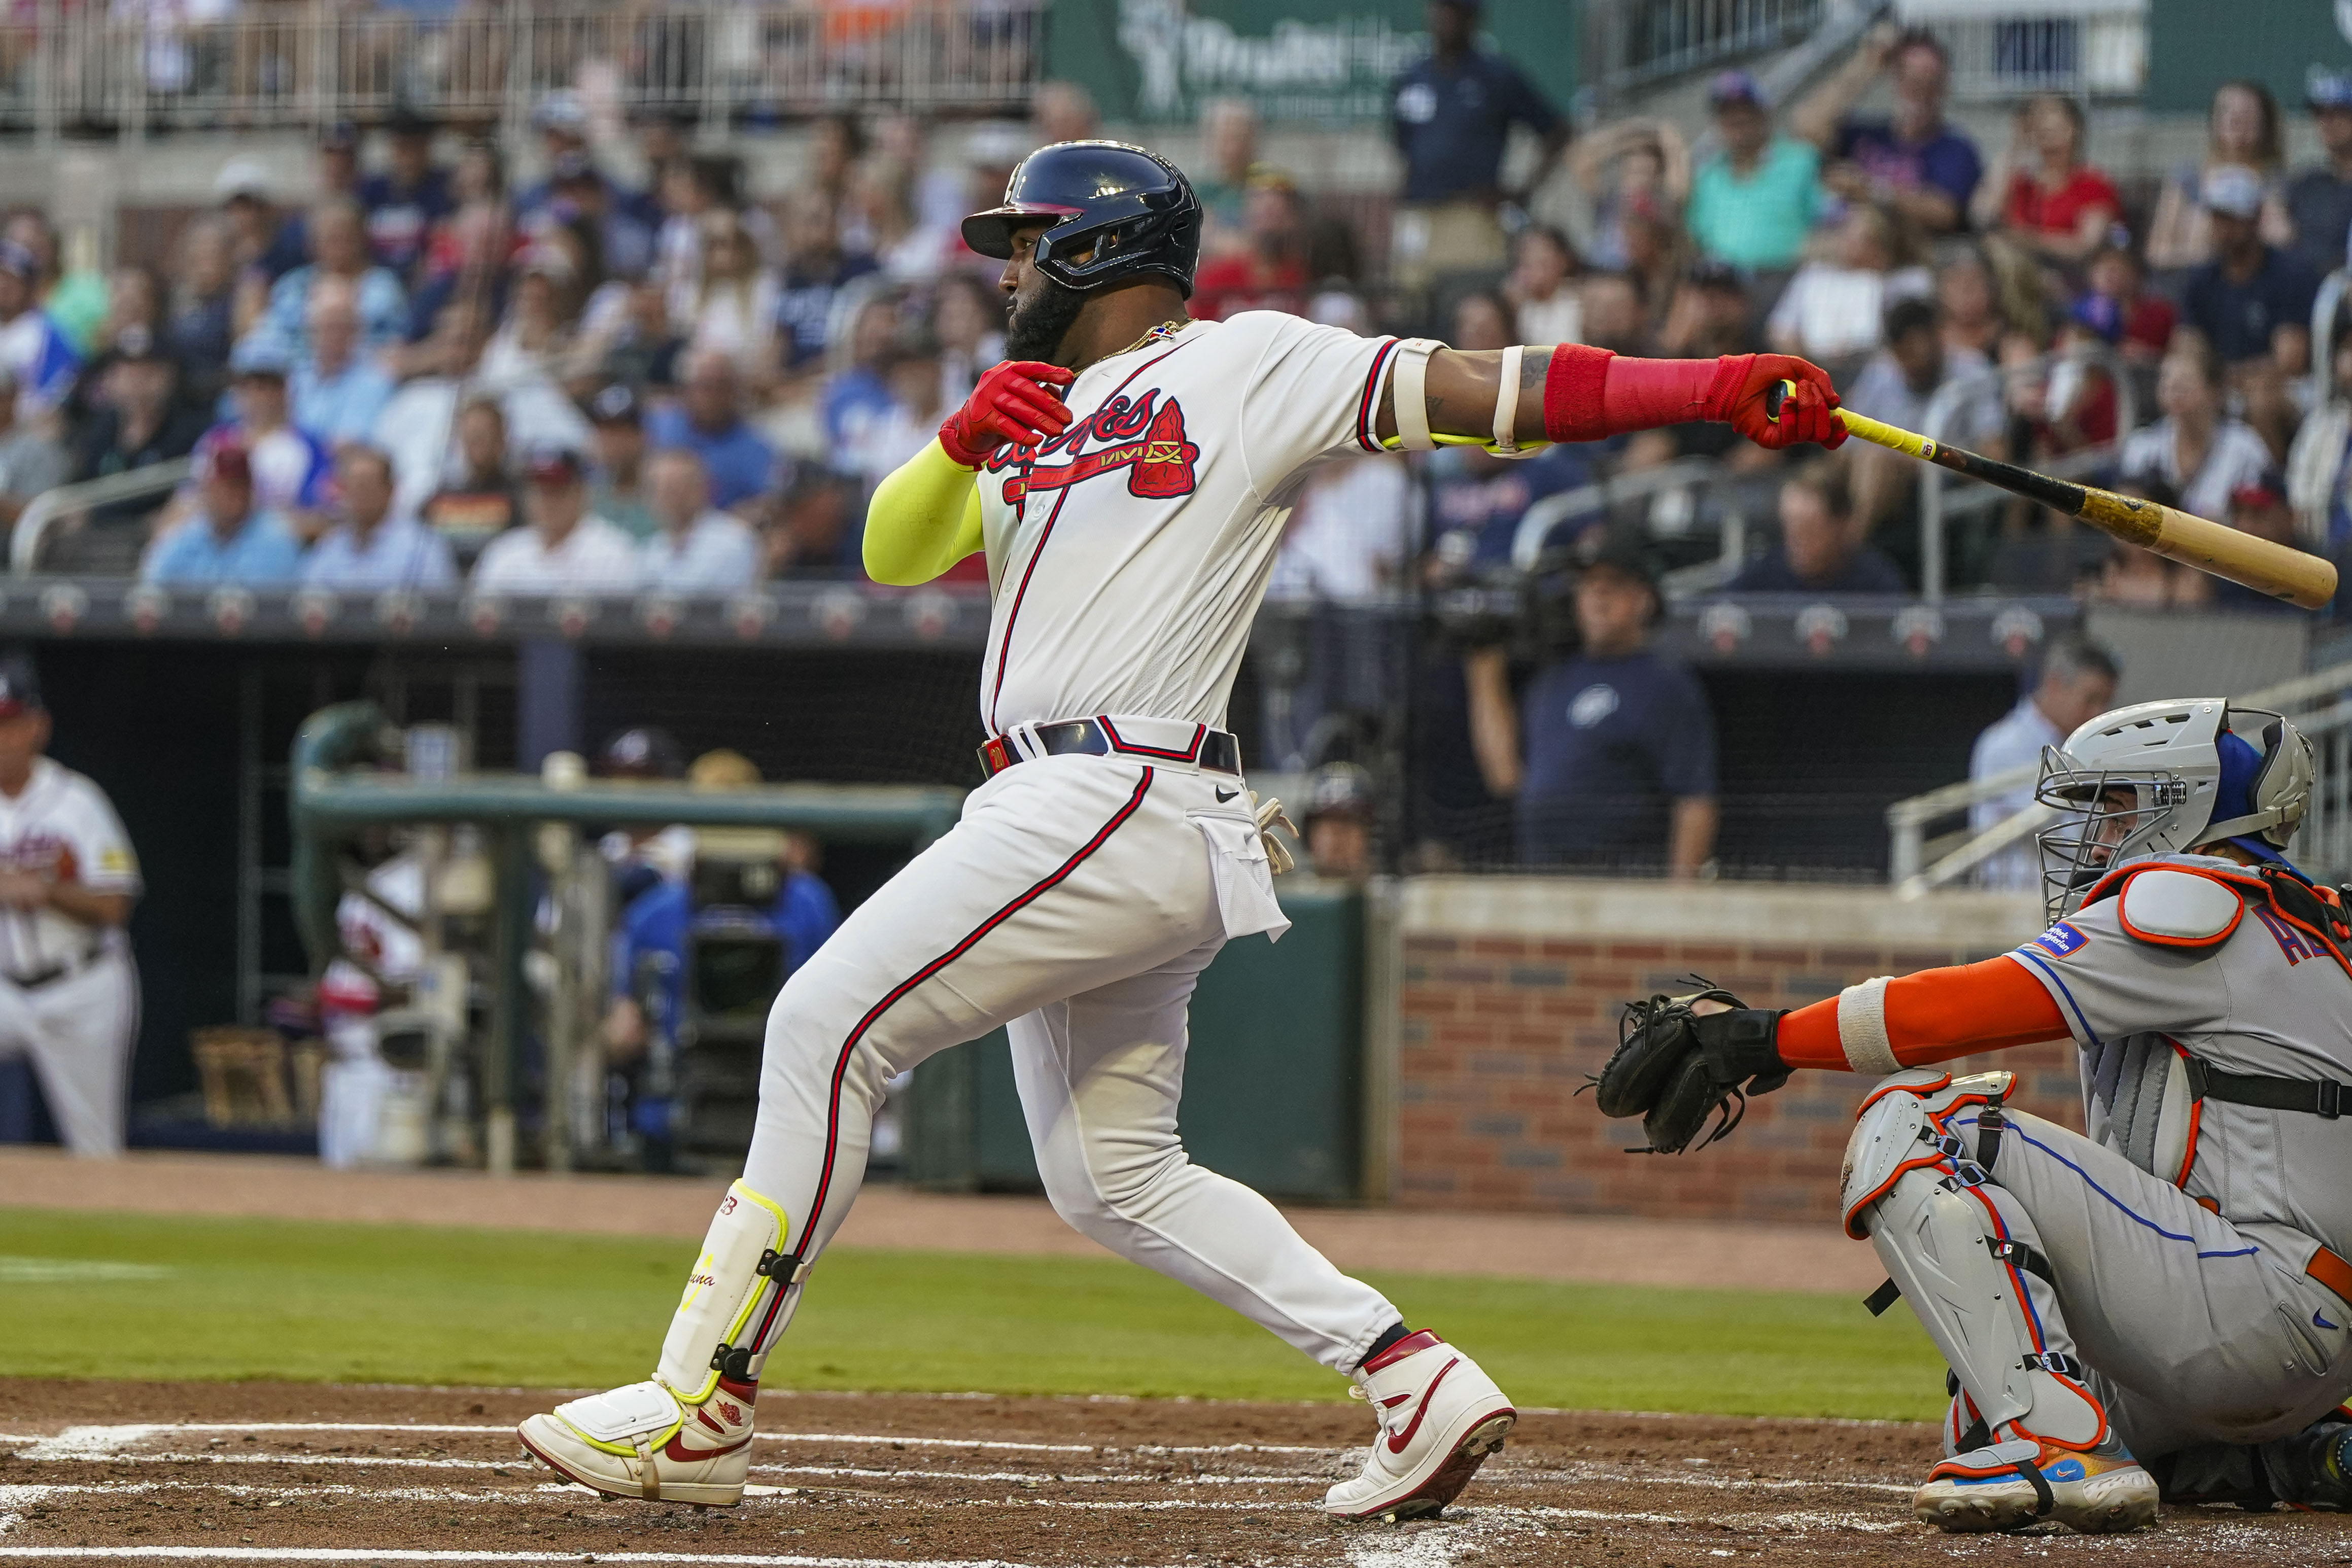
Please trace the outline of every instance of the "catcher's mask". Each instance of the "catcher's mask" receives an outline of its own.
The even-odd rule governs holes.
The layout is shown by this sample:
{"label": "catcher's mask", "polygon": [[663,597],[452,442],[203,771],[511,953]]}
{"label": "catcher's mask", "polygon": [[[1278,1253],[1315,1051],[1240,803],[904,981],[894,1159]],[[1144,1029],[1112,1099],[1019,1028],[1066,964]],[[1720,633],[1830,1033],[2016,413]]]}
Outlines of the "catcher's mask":
{"label": "catcher's mask", "polygon": [[1108,140],[1055,143],[1031,153],[1013,171],[1002,205],[964,218],[961,230],[967,245],[979,255],[1003,260],[1013,256],[1013,230],[1020,225],[1046,219],[1051,225],[1034,247],[1034,265],[1050,279],[1074,290],[1087,291],[1142,274],[1163,275],[1190,298],[1200,246],[1203,210],[1187,178],[1172,164],[1144,149]]}
{"label": "catcher's mask", "polygon": [[2084,725],[2060,747],[2044,747],[2035,800],[2062,812],[2056,822],[2035,837],[2042,857],[2045,915],[2053,922],[2074,911],[2090,887],[2113,868],[2137,859],[2227,842],[2260,860],[2278,862],[2303,817],[2315,769],[2309,741],[2280,715],[2261,709],[2231,709],[2224,698],[2199,698],[2145,703],[2113,711]]}

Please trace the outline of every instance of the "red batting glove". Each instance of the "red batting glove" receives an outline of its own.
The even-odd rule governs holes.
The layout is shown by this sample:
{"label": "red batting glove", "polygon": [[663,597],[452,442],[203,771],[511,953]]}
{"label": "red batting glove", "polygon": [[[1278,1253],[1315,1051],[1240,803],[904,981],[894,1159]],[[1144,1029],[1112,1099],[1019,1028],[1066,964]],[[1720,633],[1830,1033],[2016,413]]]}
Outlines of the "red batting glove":
{"label": "red batting glove", "polygon": [[1038,361],[1004,361],[984,371],[967,402],[942,423],[938,435],[943,450],[960,465],[977,471],[1004,444],[1032,446],[1067,429],[1072,421],[1068,410],[1045,386],[1067,387],[1076,378],[1073,371]]}
{"label": "red batting glove", "polygon": [[[1830,376],[1819,367],[1794,356],[1764,353],[1721,357],[1700,417],[1732,424],[1737,433],[1763,448],[1778,450],[1804,442],[1832,449],[1843,443],[1848,434],[1835,413],[1840,399]],[[1782,382],[1793,382],[1795,390],[1780,402],[1777,421],[1768,411],[1768,393]]]}

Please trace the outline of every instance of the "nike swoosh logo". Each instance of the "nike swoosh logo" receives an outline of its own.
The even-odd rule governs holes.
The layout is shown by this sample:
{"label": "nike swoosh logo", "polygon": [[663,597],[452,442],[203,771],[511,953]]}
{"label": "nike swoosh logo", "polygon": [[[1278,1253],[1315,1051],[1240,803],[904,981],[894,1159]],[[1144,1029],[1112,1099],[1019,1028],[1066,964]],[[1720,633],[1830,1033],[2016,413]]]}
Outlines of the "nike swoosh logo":
{"label": "nike swoosh logo", "polygon": [[1460,1361],[1457,1356],[1439,1372],[1422,1393],[1420,1405],[1415,1410],[1410,1422],[1402,1431],[1389,1437],[1387,1446],[1391,1455],[1401,1455],[1410,1444],[1425,1417],[1430,1399],[1444,1378]]}
{"label": "nike swoosh logo", "polygon": [[2332,1330],[2338,1329],[2338,1325],[2327,1322],[2315,1310],[2313,1320],[2315,1325],[2324,1329]]}
{"label": "nike swoosh logo", "polygon": [[1218,787],[1214,791],[1215,799],[1221,803],[1232,800],[1239,795],[1240,791],[1236,789],[1228,790]]}

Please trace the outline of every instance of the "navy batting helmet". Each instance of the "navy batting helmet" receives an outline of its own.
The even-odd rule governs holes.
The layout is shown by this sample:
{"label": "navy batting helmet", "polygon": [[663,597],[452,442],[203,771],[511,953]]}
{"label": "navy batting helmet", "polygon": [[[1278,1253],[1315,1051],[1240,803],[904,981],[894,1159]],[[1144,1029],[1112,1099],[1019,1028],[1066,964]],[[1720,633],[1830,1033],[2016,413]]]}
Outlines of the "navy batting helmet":
{"label": "navy batting helmet", "polygon": [[1033,152],[1013,170],[1001,206],[964,218],[961,230],[968,246],[980,255],[1005,260],[1013,255],[1012,230],[1018,225],[1045,218],[1053,224],[1037,242],[1033,258],[1040,271],[1065,287],[1084,291],[1148,272],[1169,277],[1190,298],[1198,256],[1202,208],[1188,180],[1173,164],[1143,149],[1106,140],[1055,143]]}

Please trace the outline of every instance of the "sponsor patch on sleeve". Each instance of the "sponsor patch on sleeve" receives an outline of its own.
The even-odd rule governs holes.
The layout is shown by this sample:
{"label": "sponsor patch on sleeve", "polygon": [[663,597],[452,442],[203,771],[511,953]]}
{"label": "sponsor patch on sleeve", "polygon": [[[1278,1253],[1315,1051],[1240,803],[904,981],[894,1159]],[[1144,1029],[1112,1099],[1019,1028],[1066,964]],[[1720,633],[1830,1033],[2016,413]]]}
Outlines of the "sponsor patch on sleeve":
{"label": "sponsor patch on sleeve", "polygon": [[2087,941],[2086,936],[2068,923],[2059,922],[2033,939],[2031,945],[2054,957],[2064,957],[2080,949]]}

